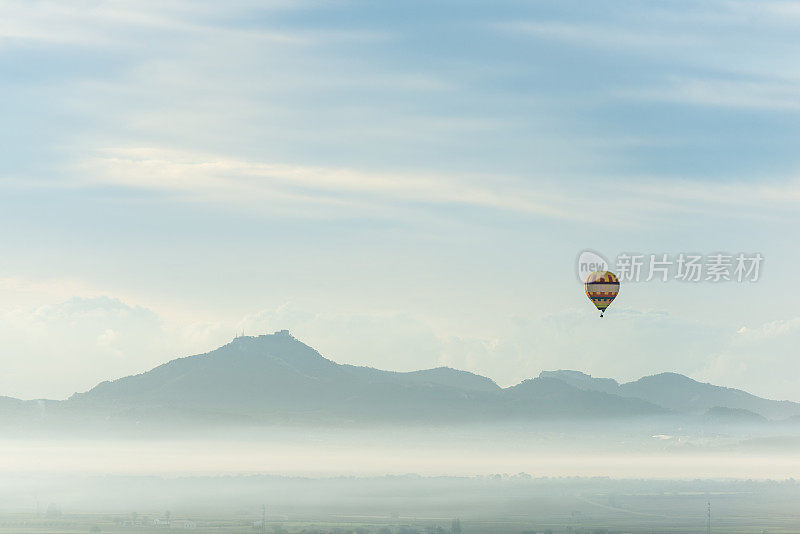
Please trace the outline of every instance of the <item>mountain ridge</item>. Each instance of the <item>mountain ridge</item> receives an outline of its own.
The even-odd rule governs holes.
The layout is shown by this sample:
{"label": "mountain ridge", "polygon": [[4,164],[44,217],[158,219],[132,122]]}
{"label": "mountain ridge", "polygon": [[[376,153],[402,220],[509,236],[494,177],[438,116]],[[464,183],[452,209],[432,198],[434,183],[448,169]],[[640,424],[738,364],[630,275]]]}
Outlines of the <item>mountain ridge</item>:
{"label": "mountain ridge", "polygon": [[640,398],[674,411],[691,413],[698,415],[716,407],[722,407],[753,412],[769,419],[785,419],[797,415],[800,404],[791,401],[765,399],[741,390],[697,381],[679,373],[664,372],[642,377],[634,381],[623,383],[607,378],[597,378],[579,371],[567,370],[543,371],[539,376],[546,376],[560,379],[582,389],[601,391],[631,398]]}
{"label": "mountain ridge", "polygon": [[744,391],[701,383],[676,373],[663,373],[620,384],[614,379],[593,377],[576,370],[543,371],[538,377],[504,388],[482,375],[447,367],[401,372],[335,363],[284,330],[268,335],[239,337],[213,351],[172,360],[145,372],[99,383],[86,392],[76,393],[65,401],[49,401],[34,406],[28,401],[4,400],[0,405],[2,413],[88,414],[105,419],[157,417],[159,413],[195,420],[243,420],[260,424],[275,421],[315,421],[476,422],[480,421],[633,418],[681,414],[685,416],[724,415],[726,420],[747,420],[747,413],[773,420],[800,417],[800,404],[759,398]]}

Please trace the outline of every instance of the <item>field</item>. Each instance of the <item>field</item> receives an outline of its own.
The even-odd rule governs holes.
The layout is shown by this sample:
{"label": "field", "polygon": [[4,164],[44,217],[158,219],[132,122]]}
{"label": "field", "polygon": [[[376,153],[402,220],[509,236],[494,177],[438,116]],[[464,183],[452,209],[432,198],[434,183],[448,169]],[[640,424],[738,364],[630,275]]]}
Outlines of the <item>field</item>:
{"label": "field", "polygon": [[[108,500],[97,503],[102,510],[93,512],[85,499],[71,498],[71,506],[39,503],[39,511],[6,511],[0,514],[0,533],[16,533],[159,532],[181,530],[222,533],[261,532],[261,506],[255,502],[260,498],[267,503],[265,533],[403,534],[422,533],[578,533],[706,532],[708,503],[712,504],[711,532],[742,533],[764,532],[777,533],[800,532],[800,485],[792,481],[659,481],[595,479],[536,479],[499,476],[495,477],[453,478],[394,477],[371,479],[283,479],[279,477],[236,477],[165,481],[151,480],[134,484],[139,491],[151,485],[153,500],[161,500],[171,508],[110,509]],[[193,485],[195,502],[180,499],[178,494],[166,495],[186,484]],[[106,480],[108,491],[124,498],[119,479]],[[85,484],[76,490],[85,493]],[[144,502],[141,496],[130,501]]]}

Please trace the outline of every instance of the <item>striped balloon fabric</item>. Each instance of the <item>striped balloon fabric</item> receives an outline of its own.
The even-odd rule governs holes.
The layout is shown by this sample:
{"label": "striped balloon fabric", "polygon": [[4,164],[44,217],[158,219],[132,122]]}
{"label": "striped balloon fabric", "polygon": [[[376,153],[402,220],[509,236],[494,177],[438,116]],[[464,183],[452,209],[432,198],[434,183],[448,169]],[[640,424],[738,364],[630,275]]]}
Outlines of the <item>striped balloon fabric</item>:
{"label": "striped balloon fabric", "polygon": [[620,283],[616,275],[607,271],[596,271],[589,274],[585,281],[585,290],[588,297],[600,312],[602,318],[605,311],[612,302],[619,292]]}

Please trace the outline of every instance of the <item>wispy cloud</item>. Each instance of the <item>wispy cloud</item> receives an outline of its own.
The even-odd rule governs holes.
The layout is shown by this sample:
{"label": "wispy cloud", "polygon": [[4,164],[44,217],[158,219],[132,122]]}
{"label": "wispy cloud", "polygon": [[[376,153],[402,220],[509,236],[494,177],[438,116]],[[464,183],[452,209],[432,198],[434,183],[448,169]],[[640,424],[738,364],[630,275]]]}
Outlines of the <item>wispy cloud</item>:
{"label": "wispy cloud", "polygon": [[737,331],[736,342],[752,342],[776,338],[797,332],[800,328],[800,317],[796,317],[789,319],[772,321],[753,328],[743,326]]}
{"label": "wispy cloud", "polygon": [[[224,11],[220,5],[212,2],[178,2],[94,3],[90,5],[73,2],[64,2],[3,0],[0,4],[3,16],[0,20],[0,39],[6,40],[5,46],[33,44],[54,45],[95,46],[124,45],[137,47],[155,38],[176,41],[180,36],[219,40],[245,39],[254,44],[274,43],[288,45],[307,45],[324,43],[365,42],[388,39],[391,35],[387,32],[363,29],[294,28],[290,30],[271,27],[265,24],[255,29],[225,22],[219,17]],[[246,2],[238,2],[238,9],[257,9],[261,12],[305,8],[304,3],[272,2],[268,4],[250,5]]]}
{"label": "wispy cloud", "polygon": [[[764,183],[705,183],[675,179],[641,179],[634,183],[605,181],[602,189],[585,192],[581,179],[575,180],[575,186],[562,185],[558,190],[545,188],[538,182],[529,183],[518,177],[503,175],[468,175],[409,171],[404,173],[321,167],[252,161],[217,155],[176,150],[135,147],[104,149],[78,164],[76,175],[82,176],[77,186],[111,185],[177,194],[186,201],[226,205],[239,208],[292,203],[295,215],[303,217],[351,217],[358,214],[393,217],[404,214],[394,210],[409,205],[458,205],[500,210],[565,220],[596,220],[595,207],[601,202],[606,212],[603,224],[639,224],[655,216],[679,213],[701,213],[716,210],[724,216],[748,216],[748,210],[778,209],[793,210],[800,199],[800,182],[793,180]],[[740,209],[733,215],[728,208],[733,206]]]}
{"label": "wispy cloud", "polygon": [[239,206],[268,201],[294,201],[349,209],[357,205],[365,207],[379,200],[389,204],[415,203],[428,204],[459,204],[567,218],[581,216],[563,206],[564,200],[548,194],[522,190],[503,176],[451,176],[421,172],[393,173],[256,162],[204,154],[148,148],[107,149],[94,157],[80,163],[79,169],[88,180],[87,184],[110,184],[127,187],[183,193],[191,201],[232,203]]}
{"label": "wispy cloud", "polygon": [[635,99],[688,104],[702,106],[742,108],[784,111],[800,111],[800,83],[793,80],[763,80],[718,78],[678,78],[674,77],[655,87],[649,87],[616,91],[617,95],[631,99]]}
{"label": "wispy cloud", "polygon": [[86,390],[102,380],[145,370],[167,357],[170,347],[159,317],[149,309],[129,305],[115,298],[98,297],[73,297],[61,302],[34,307],[19,307],[0,313],[4,349],[6,353],[4,360],[5,371],[0,381],[0,391],[7,395],[63,398],[77,390]]}
{"label": "wispy cloud", "polygon": [[[626,67],[641,69],[644,75],[622,77],[623,87],[614,92],[613,96],[633,99],[707,106],[787,111],[800,109],[800,81],[797,76],[798,47],[792,28],[800,13],[796,4],[788,2],[756,2],[718,1],[678,10],[664,6],[637,6],[622,13],[612,11],[605,19],[588,22],[566,17],[559,19],[519,20],[495,24],[494,28],[507,34],[569,44],[589,50],[603,60],[608,50],[623,56],[644,56],[647,60]],[[614,83],[616,77],[610,72],[610,83]]]}
{"label": "wispy cloud", "polygon": [[695,34],[683,33],[677,33],[673,31],[649,32],[629,28],[619,24],[610,24],[606,25],[552,21],[513,21],[493,24],[495,28],[507,34],[565,41],[586,47],[605,47],[617,49],[623,49],[630,53],[639,53],[656,48],[668,47],[687,48],[699,45],[703,42],[703,38]]}
{"label": "wispy cloud", "polygon": [[[104,363],[111,347],[133,354],[141,338],[164,336],[176,354],[210,349],[243,325],[276,328],[297,323],[343,360],[359,340],[336,341],[345,325],[377,345],[391,327],[432,365],[443,362],[482,371],[506,383],[554,366],[569,365],[617,377],[674,368],[677,352],[687,373],[713,352],[706,329],[691,332],[699,348],[684,352],[685,323],[652,315],[638,319],[621,307],[610,325],[582,313],[560,315],[581,292],[554,283],[544,294],[532,280],[537,262],[571,261],[573,243],[608,250],[681,250],[691,242],[770,252],[770,265],[795,263],[797,253],[783,243],[785,228],[796,226],[800,201],[795,115],[800,105],[797,26],[800,8],[792,2],[629,3],[613,0],[597,5],[514,2],[465,5],[456,22],[443,6],[415,4],[391,13],[370,4],[279,0],[92,2],[0,0],[0,51],[7,127],[0,180],[2,222],[7,228],[0,314],[21,309],[3,333],[3,350],[52,355],[36,363],[64,365],[59,339],[71,340],[71,354]],[[711,337],[735,348],[707,378],[726,383],[724,371],[744,384],[762,357],[760,343],[786,344],[775,353],[782,363],[794,361],[793,321],[762,326],[748,300],[780,299],[792,276],[776,268],[768,274],[785,279],[758,285],[737,307],[693,294],[726,324]],[[144,302],[170,327],[144,321],[138,334],[107,318],[96,322],[61,303],[78,294],[101,317],[106,303],[91,300],[110,293],[131,309]],[[244,312],[295,298],[314,313],[313,321],[278,312],[239,321]],[[517,327],[486,327],[510,310],[553,309],[554,318],[530,318]],[[371,275],[389,311],[370,314],[358,296]],[[600,351],[586,339],[610,334],[618,341]],[[416,319],[424,292],[426,301],[446,303]],[[36,385],[38,368],[29,365],[20,384]],[[386,367],[406,357],[386,344]],[[767,368],[751,383],[775,384]],[[174,279],[164,274],[164,265],[181,266]],[[358,362],[371,363],[369,348],[362,347]],[[25,275],[48,277],[52,282],[30,283]],[[193,260],[210,250],[216,253],[207,263]],[[471,320],[470,326],[432,327]],[[71,282],[68,275],[97,284]],[[40,334],[52,322],[51,337]]]}

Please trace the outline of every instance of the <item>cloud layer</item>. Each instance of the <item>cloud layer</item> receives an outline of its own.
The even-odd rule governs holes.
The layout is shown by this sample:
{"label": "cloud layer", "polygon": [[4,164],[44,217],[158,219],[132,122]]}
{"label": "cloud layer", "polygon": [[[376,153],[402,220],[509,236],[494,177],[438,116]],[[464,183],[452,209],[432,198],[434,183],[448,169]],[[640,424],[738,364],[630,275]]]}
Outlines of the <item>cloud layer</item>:
{"label": "cloud layer", "polygon": [[[4,318],[0,347],[10,363],[0,394],[61,397],[106,378],[143,370],[172,357],[212,349],[243,329],[252,334],[286,327],[335,360],[402,370],[446,364],[473,370],[508,384],[552,368],[571,367],[624,380],[668,369],[774,396],[793,396],[795,313],[790,295],[800,258],[792,230],[800,224],[798,73],[797,5],[784,2],[721,1],[631,5],[625,2],[500,3],[454,4],[169,1],[130,3],[4,1],[0,28],[0,74],[6,127],[0,136],[0,311]],[[752,285],[637,284],[622,293],[609,320],[598,321],[574,280],[574,256],[589,247],[613,258],[620,250],[645,254],[756,251],[765,257],[764,277]]]}

